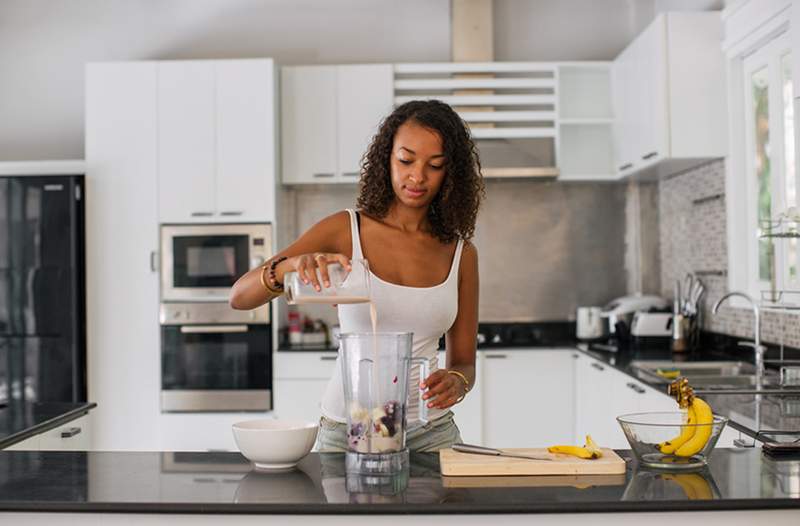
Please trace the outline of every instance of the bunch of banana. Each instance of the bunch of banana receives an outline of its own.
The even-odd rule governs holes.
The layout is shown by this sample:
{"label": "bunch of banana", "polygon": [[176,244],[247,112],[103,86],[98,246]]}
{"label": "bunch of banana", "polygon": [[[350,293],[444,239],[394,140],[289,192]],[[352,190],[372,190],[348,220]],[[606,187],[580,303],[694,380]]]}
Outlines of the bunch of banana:
{"label": "bunch of banana", "polygon": [[679,407],[686,409],[687,413],[687,425],[683,426],[679,435],[672,439],[658,444],[658,449],[665,454],[673,454],[680,457],[689,457],[701,451],[708,441],[712,432],[713,413],[709,405],[704,401],[695,395],[686,378],[682,377],[671,383],[668,391],[671,396],[675,397]]}
{"label": "bunch of banana", "polygon": [[710,500],[714,498],[713,492],[709,483],[704,477],[697,473],[691,473],[669,474],[664,473],[660,475],[664,480],[673,481],[681,487],[689,500]]}
{"label": "bunch of banana", "polygon": [[548,447],[548,451],[552,453],[557,453],[571,455],[584,459],[596,459],[602,457],[602,450],[593,440],[590,435],[586,435],[586,442],[583,447],[570,445],[559,445]]}

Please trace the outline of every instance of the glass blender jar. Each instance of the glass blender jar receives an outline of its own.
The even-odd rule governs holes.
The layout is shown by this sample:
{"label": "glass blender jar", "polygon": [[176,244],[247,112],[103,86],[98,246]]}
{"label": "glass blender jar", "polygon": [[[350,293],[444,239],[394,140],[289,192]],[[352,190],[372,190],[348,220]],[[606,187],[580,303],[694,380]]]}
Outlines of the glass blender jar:
{"label": "glass blender jar", "polygon": [[347,435],[346,472],[368,475],[389,475],[408,469],[409,453],[406,447],[406,431],[427,423],[427,407],[419,390],[419,419],[410,429],[406,420],[409,394],[409,378],[412,364],[418,364],[420,379],[427,378],[430,368],[429,362],[422,358],[412,358],[412,333],[346,333],[341,335],[341,360],[345,402],[347,410]]}

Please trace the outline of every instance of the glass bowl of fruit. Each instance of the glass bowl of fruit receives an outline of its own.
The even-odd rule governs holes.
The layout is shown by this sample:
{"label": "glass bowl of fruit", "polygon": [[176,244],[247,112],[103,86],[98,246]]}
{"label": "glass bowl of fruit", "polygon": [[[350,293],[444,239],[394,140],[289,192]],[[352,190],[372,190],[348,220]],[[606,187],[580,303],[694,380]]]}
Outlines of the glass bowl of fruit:
{"label": "glass bowl of fruit", "polygon": [[651,412],[627,414],[617,418],[636,457],[640,464],[646,467],[662,469],[696,469],[704,466],[727,422],[727,418],[713,414],[711,407],[703,400],[696,396],[687,379],[681,376],[669,385],[668,393],[676,400],[679,410],[672,412]]}
{"label": "glass bowl of fruit", "polygon": [[717,415],[710,415],[710,419],[702,422],[692,421],[688,411],[634,413],[620,416],[616,419],[620,424],[639,464],[644,467],[674,470],[698,469],[704,467],[722,431],[727,423],[727,418]]}

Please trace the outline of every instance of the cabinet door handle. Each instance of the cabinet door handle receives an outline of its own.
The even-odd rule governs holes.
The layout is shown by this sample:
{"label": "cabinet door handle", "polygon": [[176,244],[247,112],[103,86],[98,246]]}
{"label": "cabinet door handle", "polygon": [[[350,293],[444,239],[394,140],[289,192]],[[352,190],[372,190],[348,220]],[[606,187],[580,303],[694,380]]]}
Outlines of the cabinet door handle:
{"label": "cabinet door handle", "polygon": [[508,355],[504,354],[488,354],[484,356],[487,359],[506,359]]}
{"label": "cabinet door handle", "polygon": [[213,212],[202,211],[199,211],[195,212],[191,212],[191,216],[194,217],[211,217],[213,214]]}
{"label": "cabinet door handle", "polygon": [[626,163],[628,164],[621,165],[619,168],[620,171],[624,171],[632,167],[633,166],[632,163]]}
{"label": "cabinet door handle", "polygon": [[573,359],[577,359],[581,356],[579,354],[575,353],[572,354]]}
{"label": "cabinet door handle", "polygon": [[642,156],[643,161],[644,160],[648,160],[658,155],[658,151],[654,151]]}
{"label": "cabinet door handle", "polygon": [[629,388],[635,391],[636,393],[641,394],[645,393],[645,389],[638,385],[632,382],[630,382],[626,384]]}
{"label": "cabinet door handle", "polygon": [[224,211],[219,214],[222,216],[239,216],[243,215],[243,211]]}
{"label": "cabinet door handle", "polygon": [[61,431],[61,438],[69,438],[73,437],[77,435],[81,432],[81,427],[70,427],[65,429]]}
{"label": "cabinet door handle", "polygon": [[320,359],[322,361],[335,361],[337,358],[337,356],[321,356]]}
{"label": "cabinet door handle", "polygon": [[594,362],[590,365],[594,368],[600,371],[602,371],[606,368],[605,367],[595,362]]}
{"label": "cabinet door handle", "polygon": [[204,334],[227,333],[244,333],[248,331],[248,325],[184,325],[180,327],[180,333],[185,334]]}
{"label": "cabinet door handle", "polygon": [[158,252],[154,250],[150,252],[150,266],[151,272],[157,272],[158,268],[158,262],[157,255],[158,257]]}
{"label": "cabinet door handle", "polygon": [[313,176],[315,178],[330,178],[334,177],[334,174],[332,173],[314,173]]}
{"label": "cabinet door handle", "polygon": [[343,174],[342,175],[346,177],[358,177],[361,175],[360,172],[343,172]]}

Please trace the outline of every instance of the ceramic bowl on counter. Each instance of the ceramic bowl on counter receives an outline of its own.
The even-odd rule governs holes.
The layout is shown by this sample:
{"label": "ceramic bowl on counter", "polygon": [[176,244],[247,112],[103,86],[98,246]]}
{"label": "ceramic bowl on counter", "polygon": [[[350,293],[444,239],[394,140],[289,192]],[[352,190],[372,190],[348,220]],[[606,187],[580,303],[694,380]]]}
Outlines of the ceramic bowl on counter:
{"label": "ceramic bowl on counter", "polygon": [[259,419],[236,423],[232,427],[235,440],[243,456],[255,464],[256,469],[268,471],[285,470],[293,469],[299,461],[311,451],[315,442],[318,430],[318,424],[309,422],[273,419]]}
{"label": "ceramic bowl on counter", "polygon": [[[702,424],[686,424],[686,412],[674,411],[672,412],[649,412],[620,415],[617,420],[621,426],[639,464],[644,467],[671,470],[696,470],[705,466],[728,420],[729,419],[714,414],[712,423]],[[687,451],[668,454],[662,452],[660,445],[679,436],[683,429],[694,428],[694,433],[709,434],[706,441]]]}

